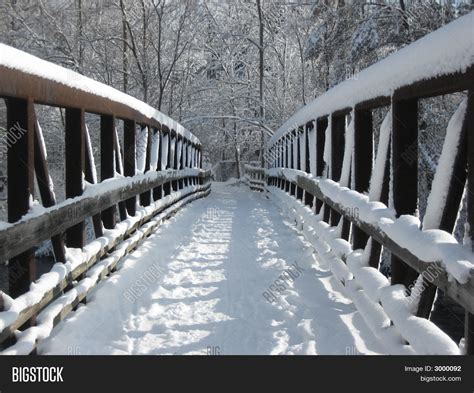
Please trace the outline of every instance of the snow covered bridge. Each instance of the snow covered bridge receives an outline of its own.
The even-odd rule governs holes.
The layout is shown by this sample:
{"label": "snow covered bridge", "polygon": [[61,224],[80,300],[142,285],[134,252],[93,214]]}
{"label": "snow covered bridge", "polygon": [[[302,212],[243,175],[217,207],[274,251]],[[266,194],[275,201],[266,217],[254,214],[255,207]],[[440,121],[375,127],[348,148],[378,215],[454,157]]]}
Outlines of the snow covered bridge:
{"label": "snow covered bridge", "polygon": [[[474,45],[472,37],[473,12],[397,52],[323,94],[288,120],[268,141],[267,168],[245,167],[245,181],[210,184],[210,172],[203,170],[201,141],[178,123],[145,104],[110,87],[1,44],[0,49],[0,95],[6,99],[8,142],[8,222],[0,225],[0,260],[8,272],[8,293],[0,295],[0,338],[5,354],[177,354],[193,353],[230,354],[372,354],[474,354],[474,255],[472,251],[474,232]],[[419,123],[418,105],[428,97],[458,93],[458,107],[451,115],[425,210],[420,214],[418,185]],[[48,167],[47,148],[37,113],[39,105],[64,108],[65,132],[65,200],[58,201]],[[431,317],[437,294],[451,299],[465,312],[465,330],[461,342],[446,333]],[[50,239],[56,262],[44,275],[36,272],[35,248]],[[98,116],[100,152],[100,182],[97,175],[90,115]],[[466,212],[464,243],[453,235],[462,211]],[[35,177],[41,203],[35,197]]]}

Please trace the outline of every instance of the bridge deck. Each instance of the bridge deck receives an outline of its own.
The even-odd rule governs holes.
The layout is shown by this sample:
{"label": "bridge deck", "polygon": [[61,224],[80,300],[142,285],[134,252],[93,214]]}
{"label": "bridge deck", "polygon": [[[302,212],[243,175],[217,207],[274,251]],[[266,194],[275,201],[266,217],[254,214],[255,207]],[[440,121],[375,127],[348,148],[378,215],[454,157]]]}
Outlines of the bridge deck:
{"label": "bridge deck", "polygon": [[[98,286],[85,307],[81,307],[57,327],[51,337],[40,343],[39,354],[184,354],[201,353],[242,354],[333,354],[382,353],[382,347],[375,339],[354,306],[341,292],[342,288],[330,273],[308,257],[308,243],[282,217],[271,201],[262,194],[249,191],[248,187],[234,183],[214,183],[212,195],[188,206],[166,223],[137,250],[127,257],[119,270]],[[291,272],[299,276],[290,284],[286,279],[284,291],[271,304],[263,295],[285,269],[296,263],[303,271],[292,268]]]}

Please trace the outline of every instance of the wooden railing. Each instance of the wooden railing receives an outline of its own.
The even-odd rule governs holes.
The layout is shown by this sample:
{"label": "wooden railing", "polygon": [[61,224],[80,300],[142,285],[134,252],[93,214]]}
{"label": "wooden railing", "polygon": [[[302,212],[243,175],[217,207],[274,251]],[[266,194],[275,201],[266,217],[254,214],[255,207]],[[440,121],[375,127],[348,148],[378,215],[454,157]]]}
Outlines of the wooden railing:
{"label": "wooden railing", "polygon": [[[471,13],[361,72],[359,77],[336,86],[299,111],[276,132],[268,147],[267,190],[276,196],[313,244],[319,260],[325,261],[345,288],[373,331],[387,346],[387,351],[392,353],[453,354],[474,354],[474,252],[474,170],[474,56],[472,43],[465,41],[465,36],[471,34],[474,17]],[[418,103],[422,99],[457,92],[466,95],[450,121],[422,223],[418,217]],[[429,319],[438,289],[466,309],[464,342],[459,346]],[[467,199],[467,207],[466,244],[461,244],[452,236],[464,195]],[[387,111],[378,136],[374,139],[373,112],[382,107]],[[419,54],[434,45],[443,47],[443,42],[456,42],[458,46],[452,46],[427,59]],[[380,270],[382,248],[390,253],[390,278],[386,277]]]}
{"label": "wooden railing", "polygon": [[[143,240],[165,219],[185,204],[210,194],[210,172],[202,170],[202,148],[198,139],[176,122],[145,104],[112,88],[9,47],[0,45],[0,96],[5,99],[7,112],[8,180],[8,223],[0,223],[0,263],[8,263],[8,293],[0,293],[0,339],[5,353],[24,354],[34,351],[38,340],[48,336],[52,328],[85,298],[95,284],[115,269],[120,260]],[[35,111],[36,104],[65,108],[65,201],[57,203],[48,165],[47,148]],[[34,247],[51,238],[56,263],[50,272],[37,278]],[[100,115],[100,183],[97,178],[90,136],[85,120],[86,112]],[[43,208],[30,209],[34,194],[35,175]],[[85,223],[92,217],[95,239],[86,244]],[[118,125],[123,126],[123,141],[119,140]]]}
{"label": "wooden railing", "polygon": [[261,168],[253,167],[249,165],[244,165],[244,178],[248,184],[251,189],[257,191],[261,191],[261,192],[265,191],[266,184],[266,180],[265,169]]}

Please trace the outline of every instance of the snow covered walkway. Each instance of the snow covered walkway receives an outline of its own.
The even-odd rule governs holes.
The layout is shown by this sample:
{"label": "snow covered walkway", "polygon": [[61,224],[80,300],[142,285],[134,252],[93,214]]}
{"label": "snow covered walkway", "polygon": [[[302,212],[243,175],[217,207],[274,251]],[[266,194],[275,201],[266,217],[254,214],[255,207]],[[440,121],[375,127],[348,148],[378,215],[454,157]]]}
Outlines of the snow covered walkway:
{"label": "snow covered walkway", "polygon": [[[208,353],[233,354],[362,354],[382,353],[382,346],[373,336],[356,309],[341,292],[342,288],[327,270],[320,267],[310,255],[309,245],[290,223],[284,220],[276,205],[263,194],[250,191],[245,185],[237,183],[214,183],[210,197],[193,202],[160,227],[158,231],[125,259],[119,270],[97,286],[86,305],[81,307],[55,328],[51,337],[40,343],[39,354],[204,354]],[[293,282],[286,280],[282,294],[276,292],[277,300],[271,303],[262,295],[295,262],[301,269]]]}

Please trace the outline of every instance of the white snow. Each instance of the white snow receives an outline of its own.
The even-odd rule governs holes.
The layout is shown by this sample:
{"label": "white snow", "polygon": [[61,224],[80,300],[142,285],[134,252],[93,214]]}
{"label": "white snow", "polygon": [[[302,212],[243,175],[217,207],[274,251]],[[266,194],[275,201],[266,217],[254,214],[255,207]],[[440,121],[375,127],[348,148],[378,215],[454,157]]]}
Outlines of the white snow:
{"label": "white snow", "polygon": [[354,147],[355,140],[354,129],[354,116],[352,111],[351,120],[345,131],[345,143],[343,159],[343,163],[341,173],[340,182],[339,180],[340,185],[346,187],[350,187],[350,178],[352,170],[351,169]]}
{"label": "white snow", "polygon": [[[121,175],[125,174],[124,173],[123,162],[122,158],[121,147],[117,128],[115,128],[114,135],[114,140],[115,146],[114,155],[116,154],[118,156],[116,160],[114,158],[115,172]],[[95,172],[95,178],[93,174],[94,182],[95,184],[97,181],[97,176],[96,171],[95,164],[92,156],[91,162],[93,163],[92,170],[94,174]],[[88,133],[87,134],[88,142],[90,147],[90,137]],[[118,168],[117,165],[117,160],[118,162]]]}
{"label": "white snow", "polygon": [[181,165],[182,146],[182,141],[183,140],[179,139],[177,145],[177,169],[180,169]]}
{"label": "white snow", "polygon": [[453,175],[455,158],[460,147],[461,132],[467,108],[467,97],[460,105],[448,123],[445,140],[442,151],[432,184],[431,190],[428,199],[426,212],[423,221],[423,229],[432,229],[439,228],[443,212],[442,207],[447,205],[447,201],[451,178]]}
{"label": "white snow", "polygon": [[[365,252],[358,250],[352,251],[350,244],[339,238],[337,228],[331,227],[318,216],[314,215],[310,209],[295,199],[276,187],[267,187],[269,191],[290,219],[301,231],[314,248],[320,265],[327,265],[339,282],[343,284],[346,296],[350,298],[375,336],[384,344],[386,353],[393,354],[445,354],[449,355],[462,353],[460,347],[447,336],[443,331],[430,321],[413,315],[416,310],[413,299],[405,297],[406,289],[402,285],[390,286],[389,280],[376,269],[368,266]],[[342,257],[346,260],[347,264],[343,262]]]}
{"label": "white snow", "polygon": [[158,157],[160,140],[160,136],[158,132],[154,132],[152,136],[152,140],[150,154],[150,170],[156,170],[158,163]]}
{"label": "white snow", "polygon": [[168,134],[162,134],[161,141],[162,150],[161,153],[161,167],[163,171],[166,167],[167,169],[167,162],[168,156],[169,144],[168,140],[169,136]]}
{"label": "white snow", "polygon": [[[104,281],[88,297],[88,303],[74,312],[54,329],[50,337],[40,343],[39,354],[68,354],[71,347],[81,354],[205,354],[209,348],[218,348],[221,354],[366,354],[383,353],[384,348],[366,325],[362,317],[341,290],[332,274],[315,259],[311,247],[278,212],[262,193],[253,193],[236,181],[222,184],[214,183],[211,195],[183,209],[119,265],[119,270]],[[262,295],[286,269],[295,263],[303,269],[301,275],[292,282],[288,280],[285,290],[271,303]],[[143,291],[137,291],[137,283],[143,283],[145,275],[152,269],[159,271],[156,279],[148,282]]]}
{"label": "white snow", "polygon": [[72,88],[112,100],[130,107],[147,117],[155,120],[173,130],[194,143],[199,144],[199,139],[180,124],[149,105],[112,87],[79,74],[71,70],[46,61],[22,51],[0,43],[0,66],[21,71],[27,74],[38,76],[53,81],[57,82]]}
{"label": "white snow", "polygon": [[103,236],[89,243],[83,250],[77,249],[67,249],[67,263],[56,263],[50,272],[42,275],[38,281],[31,284],[30,291],[15,299],[4,296],[7,300],[6,311],[0,313],[0,331],[16,319],[21,311],[41,300],[46,292],[58,285],[67,275],[80,265],[86,262],[102,248],[118,236],[123,235],[126,230],[152,212],[169,203],[175,201],[184,196],[185,198],[163,211],[141,227],[126,240],[115,247],[114,251],[87,271],[86,278],[83,279],[69,291],[55,300],[39,313],[37,320],[37,325],[22,332],[16,332],[17,342],[1,353],[5,355],[25,355],[30,353],[34,348],[36,340],[43,339],[51,334],[55,318],[65,306],[71,304],[78,295],[84,295],[90,291],[101,275],[107,274],[109,268],[127,253],[127,248],[143,234],[145,230],[156,222],[160,222],[168,213],[176,210],[185,203],[187,198],[191,198],[190,194],[198,189],[198,186],[191,186],[167,196],[145,208],[141,207],[137,210],[137,214],[119,223],[114,230],[106,230]]}
{"label": "white snow", "polygon": [[436,76],[458,72],[463,72],[470,66],[474,64],[474,41],[472,37],[472,27],[474,23],[474,11],[454,21],[431,33],[362,71],[356,77],[345,81],[318,97],[293,115],[275,132],[269,142],[269,147],[286,133],[294,129],[295,125],[301,125],[345,107],[353,107],[360,102],[382,96],[390,97],[399,87]]}
{"label": "white snow", "polygon": [[313,127],[309,133],[309,137],[308,141],[309,143],[310,165],[310,171],[313,176],[316,176],[316,164],[317,160],[316,145],[316,122],[313,122]]}

